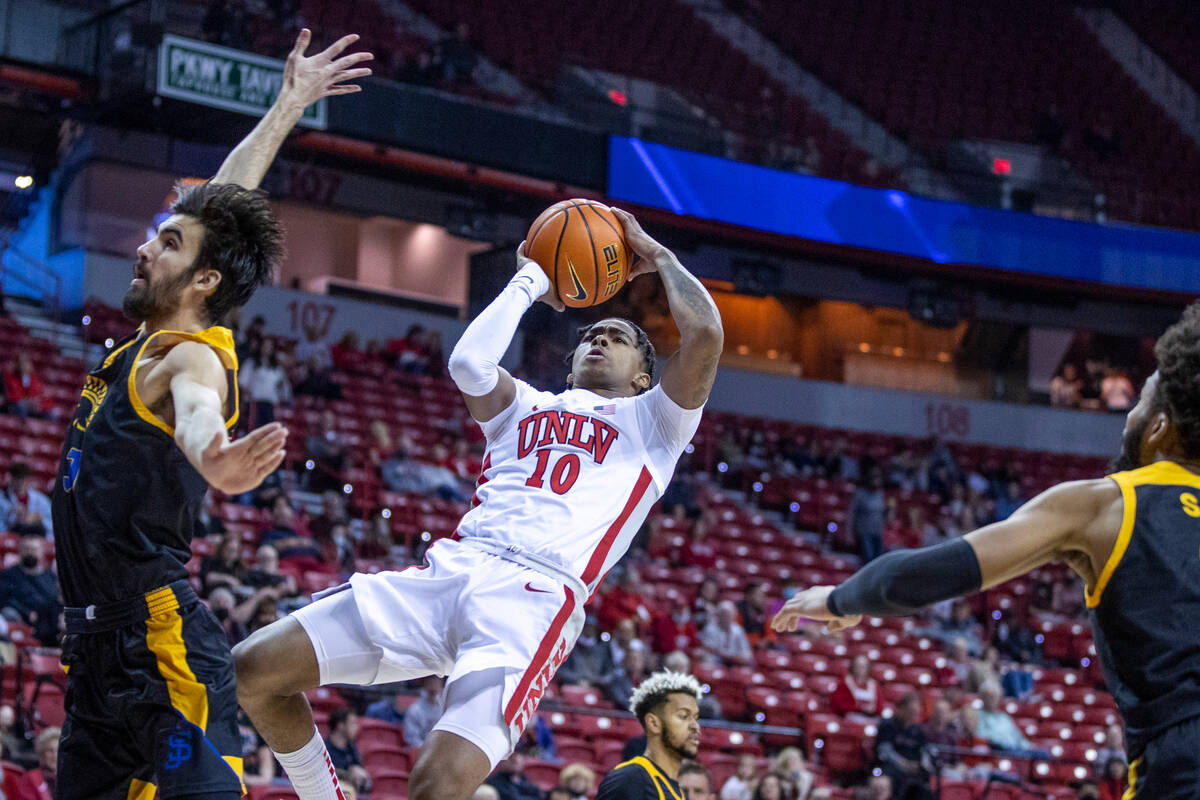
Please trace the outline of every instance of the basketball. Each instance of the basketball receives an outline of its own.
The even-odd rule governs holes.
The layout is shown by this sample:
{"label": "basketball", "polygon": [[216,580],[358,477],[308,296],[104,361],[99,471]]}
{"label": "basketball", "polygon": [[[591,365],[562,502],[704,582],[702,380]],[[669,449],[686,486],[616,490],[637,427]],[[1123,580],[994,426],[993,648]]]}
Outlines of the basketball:
{"label": "basketball", "polygon": [[557,203],[546,209],[532,224],[526,237],[525,254],[537,262],[549,277],[559,298],[567,307],[582,308],[595,306],[612,298],[627,280],[630,258],[621,223],[605,204],[585,199],[572,199]]}

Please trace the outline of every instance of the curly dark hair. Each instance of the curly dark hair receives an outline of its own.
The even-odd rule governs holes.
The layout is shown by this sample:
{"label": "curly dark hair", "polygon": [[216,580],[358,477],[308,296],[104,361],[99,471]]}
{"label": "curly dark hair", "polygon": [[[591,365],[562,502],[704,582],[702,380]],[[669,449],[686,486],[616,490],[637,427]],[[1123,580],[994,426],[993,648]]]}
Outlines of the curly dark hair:
{"label": "curly dark hair", "polygon": [[[655,376],[656,356],[656,351],[647,334],[636,324],[630,320],[617,317],[612,318],[628,324],[634,331],[636,338],[635,345],[642,355],[643,368],[650,378],[649,386],[653,386]],[[577,331],[578,340],[575,346],[582,342],[584,337],[598,323],[593,323],[586,325],[580,326]],[[568,365],[572,364],[574,356],[574,348],[567,353],[565,361]],[[643,393],[648,390],[644,388]]]}
{"label": "curly dark hair", "polygon": [[192,270],[214,269],[221,273],[222,279],[214,292],[206,298],[205,308],[211,324],[221,323],[232,309],[245,304],[258,286],[272,283],[276,267],[283,257],[283,233],[264,192],[257,190],[248,190],[235,184],[207,182],[190,186],[176,185],[177,198],[171,207],[172,213],[195,217],[204,226],[204,236]]}
{"label": "curly dark hair", "polygon": [[1200,303],[1194,303],[1185,309],[1181,319],[1169,328],[1158,340],[1155,346],[1159,377],[1155,401],[1166,408],[1174,424],[1185,458],[1200,459]]}

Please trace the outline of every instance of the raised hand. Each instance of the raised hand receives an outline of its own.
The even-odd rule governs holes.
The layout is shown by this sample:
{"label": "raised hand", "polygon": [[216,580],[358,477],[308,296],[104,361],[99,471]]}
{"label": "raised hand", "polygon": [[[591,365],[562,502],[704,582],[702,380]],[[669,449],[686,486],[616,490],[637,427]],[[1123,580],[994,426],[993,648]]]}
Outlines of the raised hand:
{"label": "raised hand", "polygon": [[215,488],[229,495],[239,494],[256,488],[272,472],[279,466],[285,455],[284,446],[288,432],[284,426],[276,422],[261,427],[235,441],[227,441],[224,431],[219,431],[203,452],[204,478]]}
{"label": "raised hand", "polygon": [[371,75],[373,71],[367,67],[354,68],[356,64],[373,59],[373,54],[365,51],[357,52],[343,56],[339,55],[360,38],[356,33],[344,36],[324,50],[311,56],[304,54],[311,41],[311,31],[305,27],[300,32],[285,64],[280,95],[305,108],[323,97],[360,92],[362,87],[358,85],[344,82]]}
{"label": "raised hand", "polygon": [[[537,300],[551,306],[555,310],[561,312],[565,310],[565,306],[557,295],[557,290],[551,280],[551,288]],[[526,241],[522,241],[518,247],[516,253],[518,272],[528,264],[534,264],[536,263],[525,254]]]}
{"label": "raised hand", "polygon": [[828,597],[835,587],[831,586],[817,586],[798,593],[788,600],[782,608],[772,619],[771,626],[776,632],[791,632],[797,630],[801,619],[807,619],[827,622],[827,630],[833,632],[856,625],[862,620],[861,614],[843,617],[834,615],[828,608]]}
{"label": "raised hand", "polygon": [[665,247],[647,234],[633,215],[621,209],[614,207],[609,208],[623,225],[625,239],[630,249],[638,258],[629,271],[628,280],[643,274],[658,271],[657,259],[666,251]]}

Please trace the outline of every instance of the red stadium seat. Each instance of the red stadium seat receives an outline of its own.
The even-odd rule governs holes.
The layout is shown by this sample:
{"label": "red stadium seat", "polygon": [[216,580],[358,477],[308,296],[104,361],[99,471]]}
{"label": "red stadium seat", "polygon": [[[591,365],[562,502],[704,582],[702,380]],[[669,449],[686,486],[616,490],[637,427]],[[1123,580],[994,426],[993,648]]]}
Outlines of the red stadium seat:
{"label": "red stadium seat", "polygon": [[248,786],[248,797],[252,800],[299,800],[298,795],[289,787],[285,787],[273,785],[265,786]]}

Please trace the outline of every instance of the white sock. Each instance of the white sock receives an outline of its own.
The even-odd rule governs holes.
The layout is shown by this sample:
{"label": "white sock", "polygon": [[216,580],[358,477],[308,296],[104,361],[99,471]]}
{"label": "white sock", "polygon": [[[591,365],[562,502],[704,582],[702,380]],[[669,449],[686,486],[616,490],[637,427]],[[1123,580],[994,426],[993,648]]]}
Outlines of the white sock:
{"label": "white sock", "polygon": [[301,800],[345,800],[320,733],[314,728],[313,738],[300,749],[289,753],[275,753],[276,757],[285,770]]}

